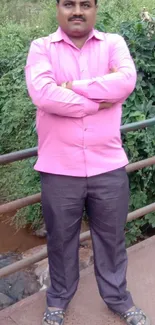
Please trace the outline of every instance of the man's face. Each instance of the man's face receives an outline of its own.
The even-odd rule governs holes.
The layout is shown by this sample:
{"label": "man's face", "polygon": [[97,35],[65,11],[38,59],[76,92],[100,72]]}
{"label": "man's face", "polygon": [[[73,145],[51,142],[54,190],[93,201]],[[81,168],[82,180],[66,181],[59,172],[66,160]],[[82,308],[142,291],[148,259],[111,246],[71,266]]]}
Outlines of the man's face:
{"label": "man's face", "polygon": [[66,34],[71,37],[79,37],[79,38],[87,35],[91,31],[95,24],[96,18],[97,9],[97,5],[95,5],[95,0],[60,0],[59,4],[57,6],[57,17],[59,25]]}

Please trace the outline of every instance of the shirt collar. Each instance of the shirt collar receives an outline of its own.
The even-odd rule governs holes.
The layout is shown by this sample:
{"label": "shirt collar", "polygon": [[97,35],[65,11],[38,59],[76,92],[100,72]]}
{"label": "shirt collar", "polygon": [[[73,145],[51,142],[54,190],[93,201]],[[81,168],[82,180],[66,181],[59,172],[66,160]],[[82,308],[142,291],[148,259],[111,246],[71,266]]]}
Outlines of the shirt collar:
{"label": "shirt collar", "polygon": [[93,35],[92,36],[99,40],[104,41],[105,37],[105,33],[103,32],[99,32],[98,30],[94,29],[93,30]]}
{"label": "shirt collar", "polygon": [[[51,37],[51,41],[52,43],[59,42],[63,40],[67,43],[70,43],[71,42],[67,35],[63,32],[61,28],[59,27],[56,32],[50,35]],[[104,33],[100,32],[97,30],[93,29],[88,39],[89,40],[93,38],[95,38],[95,39],[103,41],[105,36],[104,37]]]}

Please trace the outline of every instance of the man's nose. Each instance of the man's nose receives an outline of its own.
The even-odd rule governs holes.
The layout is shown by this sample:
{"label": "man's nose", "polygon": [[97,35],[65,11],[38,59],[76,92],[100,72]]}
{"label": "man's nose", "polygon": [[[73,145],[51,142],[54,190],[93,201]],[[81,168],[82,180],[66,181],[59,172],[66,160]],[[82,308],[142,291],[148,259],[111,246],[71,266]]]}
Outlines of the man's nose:
{"label": "man's nose", "polygon": [[82,10],[80,4],[77,4],[74,8],[74,15],[80,16],[82,14]]}

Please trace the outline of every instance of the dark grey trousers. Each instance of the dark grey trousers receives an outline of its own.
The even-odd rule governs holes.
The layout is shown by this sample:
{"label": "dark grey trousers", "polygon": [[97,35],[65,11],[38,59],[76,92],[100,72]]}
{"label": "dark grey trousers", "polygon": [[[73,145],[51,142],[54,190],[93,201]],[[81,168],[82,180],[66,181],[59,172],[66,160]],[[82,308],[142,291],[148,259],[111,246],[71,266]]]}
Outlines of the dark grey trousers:
{"label": "dark grey trousers", "polygon": [[127,219],[129,193],[128,178],[124,167],[117,170],[96,176],[87,178],[64,176],[41,173],[42,199],[43,213],[45,220],[47,231],[47,240],[51,285],[47,292],[47,304],[50,306],[66,309],[77,288],[79,277],[79,260],[78,256],[80,228],[83,211],[85,203],[89,219],[94,251],[94,264],[96,277],[100,294],[107,305],[114,311],[122,313],[126,311],[134,305],[130,294],[126,289],[126,280],[127,256],[125,246],[124,227]]}

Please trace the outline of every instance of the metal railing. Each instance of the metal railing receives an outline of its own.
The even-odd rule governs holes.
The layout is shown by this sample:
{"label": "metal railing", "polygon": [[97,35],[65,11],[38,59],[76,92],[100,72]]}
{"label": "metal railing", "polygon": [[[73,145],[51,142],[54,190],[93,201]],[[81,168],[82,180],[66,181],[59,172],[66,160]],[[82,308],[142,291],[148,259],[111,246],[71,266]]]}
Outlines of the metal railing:
{"label": "metal railing", "polygon": [[[2,165],[21,160],[37,156],[37,147],[35,147],[33,148],[27,149],[3,155],[0,155],[0,164]],[[147,127],[149,127],[155,124],[155,118],[152,118],[150,119],[138,122],[136,122],[124,125],[120,128],[122,133],[126,133],[131,131],[135,131],[139,129],[143,129]]]}
{"label": "metal railing", "polygon": [[[0,278],[6,276],[29,266],[33,264],[46,258],[47,256],[47,249],[45,248],[38,253],[33,256],[24,259],[20,261],[14,263],[1,269],[0,270]],[[38,203],[41,199],[41,193],[36,194],[32,195],[19,199],[0,205],[0,215],[8,213],[14,211],[16,211],[24,207]],[[3,155],[0,156],[0,164],[2,165],[29,158],[37,156],[37,147],[28,149]],[[150,119],[135,123],[132,123],[121,126],[121,133],[125,133],[142,129],[149,127],[155,124],[155,117]],[[128,222],[144,216],[144,215],[149,213],[155,211],[155,203],[151,204],[136,210],[128,214],[127,220]],[[155,155],[153,157],[129,164],[126,168],[128,173],[150,166],[155,164]],[[80,242],[84,241],[90,238],[90,231],[80,234]]]}

